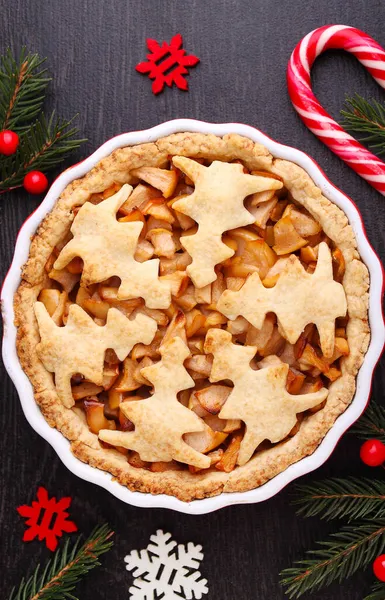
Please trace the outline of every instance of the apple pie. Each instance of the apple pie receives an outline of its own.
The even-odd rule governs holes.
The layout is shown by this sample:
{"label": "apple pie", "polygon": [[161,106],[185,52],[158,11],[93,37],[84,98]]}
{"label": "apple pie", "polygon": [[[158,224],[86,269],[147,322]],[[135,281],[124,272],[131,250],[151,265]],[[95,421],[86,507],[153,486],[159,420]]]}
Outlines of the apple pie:
{"label": "apple pie", "polygon": [[228,492],[247,491],[263,484],[316,449],[337,418],[354,398],[356,376],[368,346],[368,272],[358,253],[354,233],[343,211],[326,199],[304,170],[293,163],[273,158],[266,148],[238,135],[217,136],[181,132],[148,144],[121,148],[99,162],[88,174],[68,185],[35,234],[14,302],[18,332],[17,347],[20,363],[33,385],[35,398],[46,420],[70,440],[73,454],[81,460],[112,475],[131,490],[155,494],[165,493],[189,501]]}

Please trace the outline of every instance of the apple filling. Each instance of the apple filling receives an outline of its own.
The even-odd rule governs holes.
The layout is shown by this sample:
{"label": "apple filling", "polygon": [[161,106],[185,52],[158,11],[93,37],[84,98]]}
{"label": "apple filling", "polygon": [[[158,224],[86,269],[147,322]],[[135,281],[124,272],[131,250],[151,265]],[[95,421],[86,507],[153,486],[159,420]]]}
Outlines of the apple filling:
{"label": "apple filling", "polygon": [[[160,344],[176,336],[183,338],[191,353],[183,364],[196,384],[194,388],[179,392],[178,400],[204,421],[204,431],[184,434],[184,440],[197,451],[206,454],[210,459],[211,468],[230,473],[235,467],[244,433],[244,423],[238,419],[222,419],[218,416],[232,391],[232,383],[228,380],[214,384],[209,381],[214,357],[203,350],[208,329],[219,328],[230,332],[234,344],[258,347],[258,351],[251,362],[252,368],[257,369],[283,362],[289,365],[286,388],[293,395],[316,392],[341,376],[340,359],[350,353],[346,333],[347,317],[337,319],[335,326],[335,345],[333,355],[326,358],[322,353],[318,331],[314,324],[307,325],[294,345],[283,337],[274,313],[267,313],[261,329],[256,329],[241,315],[231,321],[217,309],[218,301],[226,290],[239,291],[251,274],[257,272],[265,288],[274,288],[291,255],[296,255],[307,272],[311,274],[316,270],[319,244],[324,242],[329,246],[333,260],[333,276],[335,281],[342,282],[345,270],[343,254],[326,235],[317,221],[302,207],[295,203],[285,188],[254,193],[246,198],[244,205],[254,218],[254,224],[226,231],[221,240],[233,251],[233,255],[215,267],[216,281],[198,289],[185,271],[192,260],[181,244],[181,239],[196,233],[198,226],[193,219],[173,208],[175,202],[194,191],[194,183],[170,162],[169,168],[142,167],[131,172],[136,181],[133,192],[120,208],[117,217],[120,222],[141,221],[143,226],[135,254],[136,261],[144,262],[156,257],[160,259],[159,277],[171,286],[172,300],[167,309],[149,309],[141,297],[122,301],[118,297],[120,279],[116,277],[85,287],[79,286],[84,262],[77,256],[64,269],[54,270],[53,265],[62,248],[72,237],[71,233],[55,247],[45,267],[50,283],[40,291],[38,300],[42,302],[57,326],[66,325],[70,305],[76,303],[86,311],[98,325],[105,325],[108,311],[112,306],[131,319],[141,312],[157,322],[157,331],[151,344],[137,343],[122,363],[112,349],[106,350],[103,385],[97,385],[79,373],[72,377],[73,410],[86,421],[91,432],[97,435],[101,429],[132,431],[134,426],[121,409],[122,402],[134,402],[150,397],[153,392],[152,386],[142,373],[142,369],[160,361]],[[143,461],[137,452],[118,447],[132,466],[157,472],[186,469],[192,473],[203,472],[198,468],[173,461],[165,463]],[[101,193],[91,195],[88,201],[96,205],[116,193],[122,186],[115,184]],[[297,435],[305,414],[323,409],[324,403],[297,415],[297,423],[288,436]],[[280,178],[274,174],[251,171],[251,174]],[[266,440],[258,447],[257,452],[272,444]],[[206,166],[211,163],[202,159],[195,159]],[[74,207],[72,212],[76,215],[80,207]]]}

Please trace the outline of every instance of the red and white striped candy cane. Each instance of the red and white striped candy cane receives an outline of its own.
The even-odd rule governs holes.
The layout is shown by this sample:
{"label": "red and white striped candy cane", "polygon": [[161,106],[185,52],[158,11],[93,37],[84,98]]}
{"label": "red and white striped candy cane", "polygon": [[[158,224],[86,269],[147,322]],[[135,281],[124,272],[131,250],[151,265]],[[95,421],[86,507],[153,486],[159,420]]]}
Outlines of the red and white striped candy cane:
{"label": "red and white striped candy cane", "polygon": [[358,174],[385,196],[385,164],[342,129],[323,108],[312,92],[310,78],[310,70],[316,58],[324,51],[330,49],[343,49],[351,53],[364,65],[381,87],[385,88],[385,51],[374,39],[358,29],[342,25],[329,25],[318,28],[306,35],[296,47],[293,52],[288,65],[287,77],[289,94],[294,107],[307,127],[336,154],[343,160]]}

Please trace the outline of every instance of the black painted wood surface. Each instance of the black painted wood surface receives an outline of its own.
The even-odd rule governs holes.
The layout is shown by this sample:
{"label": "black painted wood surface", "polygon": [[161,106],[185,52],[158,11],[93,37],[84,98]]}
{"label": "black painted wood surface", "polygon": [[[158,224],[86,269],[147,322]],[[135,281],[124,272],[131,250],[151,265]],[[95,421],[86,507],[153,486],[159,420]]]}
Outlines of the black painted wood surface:
{"label": "black painted wood surface", "polygon": [[[54,78],[46,103],[47,111],[55,107],[60,115],[71,116],[78,111],[81,134],[89,140],[70,160],[74,164],[116,133],[149,127],[170,118],[189,117],[216,122],[236,121],[254,125],[281,142],[303,150],[315,158],[333,182],[353,198],[361,210],[372,245],[384,257],[384,200],[307,131],[292,108],[286,90],[285,74],[287,61],[296,43],[310,30],[328,23],[344,23],[363,29],[385,46],[385,4],[380,0],[250,0],[246,3],[239,0],[59,0],[1,0],[0,5],[0,52],[8,45],[17,50],[23,44],[49,58],[47,64]],[[2,371],[1,403],[0,517],[1,521],[0,577],[1,598],[7,598],[10,590],[30,567],[50,555],[40,542],[21,543],[24,526],[14,508],[32,500],[38,485],[45,485],[52,495],[73,495],[71,515],[85,534],[99,521],[107,520],[116,531],[115,548],[103,559],[103,565],[77,589],[81,600],[126,599],[132,577],[124,569],[123,556],[132,549],[146,547],[150,535],[159,527],[171,532],[178,541],[202,543],[206,556],[201,570],[210,583],[209,600],[278,600],[284,598],[277,574],[334,526],[320,523],[317,519],[305,521],[296,517],[291,504],[293,485],[268,502],[257,505],[232,507],[204,516],[187,516],[164,510],[135,509],[120,502],[105,491],[77,478],[65,468],[49,445],[36,434],[24,418],[15,389],[6,374]],[[186,49],[200,57],[202,62],[190,73],[188,94],[169,88],[157,98],[152,95],[149,80],[135,72],[135,65],[146,57],[145,37],[169,40],[177,31],[183,34]],[[341,52],[330,52],[319,58],[313,71],[315,92],[334,117],[338,116],[346,94],[358,92],[384,101],[385,95],[353,57]],[[0,249],[2,276],[8,269],[18,229],[40,200],[21,192],[1,196]],[[327,464],[305,480],[328,475],[369,474],[358,458],[359,441],[346,435]],[[316,600],[359,600],[364,596],[372,577],[369,569],[341,585],[335,584],[327,590],[305,596]],[[376,371],[372,396],[383,397],[385,369],[383,362]]]}

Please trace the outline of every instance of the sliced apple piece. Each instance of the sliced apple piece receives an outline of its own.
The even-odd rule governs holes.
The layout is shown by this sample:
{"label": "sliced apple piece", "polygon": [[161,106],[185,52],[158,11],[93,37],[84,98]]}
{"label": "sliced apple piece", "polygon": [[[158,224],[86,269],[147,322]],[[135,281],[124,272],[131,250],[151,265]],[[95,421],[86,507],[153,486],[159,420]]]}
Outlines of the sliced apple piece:
{"label": "sliced apple piece", "polygon": [[166,275],[172,273],[178,270],[182,271],[186,270],[187,266],[191,264],[192,260],[190,256],[186,251],[181,253],[177,253],[171,258],[160,258],[160,275]]}
{"label": "sliced apple piece", "polygon": [[61,294],[60,290],[47,288],[43,288],[40,293],[37,300],[43,303],[49,315],[52,317],[59,304],[60,300],[60,296]]}
{"label": "sliced apple piece", "polygon": [[72,395],[74,400],[77,401],[87,397],[95,396],[103,391],[103,387],[97,385],[89,381],[84,381],[78,385],[72,387]]}
{"label": "sliced apple piece", "polygon": [[242,256],[235,256],[227,260],[224,270],[226,278],[247,278],[251,273],[258,272],[258,267],[255,265],[246,264],[244,261]]}
{"label": "sliced apple piece", "polygon": [[262,280],[264,279],[269,271],[277,261],[278,258],[274,250],[268,246],[264,240],[260,239],[255,241],[246,243],[243,256],[244,262],[257,266],[259,275]]}
{"label": "sliced apple piece", "polygon": [[80,279],[80,275],[78,274],[69,273],[66,269],[56,270],[58,269],[52,269],[49,273],[49,278],[57,282],[62,286],[63,290],[69,294],[73,289]]}
{"label": "sliced apple piece", "polygon": [[197,303],[206,304],[210,304],[212,300],[212,286],[213,285],[209,284],[201,288],[195,288],[195,298],[197,302]]}
{"label": "sliced apple piece", "polygon": [[175,298],[175,303],[179,305],[183,310],[188,311],[193,309],[197,304],[195,296],[195,288],[192,284],[188,285],[184,293],[177,298]]}
{"label": "sliced apple piece", "polygon": [[126,400],[125,396],[125,393],[117,390],[116,388],[112,388],[108,390],[108,403],[111,409],[118,409],[121,403]]}
{"label": "sliced apple piece", "polygon": [[180,337],[184,342],[187,346],[186,330],[185,329],[186,324],[186,320],[185,316],[183,312],[179,310],[170,322],[168,326],[165,334],[162,341],[162,345],[165,344],[175,337]]}
{"label": "sliced apple piece", "polygon": [[121,188],[121,184],[115,183],[114,183],[102,192],[102,198],[105,199],[106,199],[112,196],[118,192]]}
{"label": "sliced apple piece", "polygon": [[172,471],[180,471],[184,468],[181,464],[176,461],[172,460],[173,461],[166,462],[160,461],[151,463],[150,466],[150,471],[158,473]]}
{"label": "sliced apple piece", "polygon": [[297,341],[294,345],[294,354],[297,360],[301,357],[308,341],[311,341],[315,330],[315,325],[310,323],[306,326],[304,330],[301,334]]}
{"label": "sliced apple piece", "polygon": [[184,364],[186,368],[202,375],[208,378],[210,375],[213,361],[213,357],[205,354],[200,355],[194,355],[186,359]]}
{"label": "sliced apple piece", "polygon": [[245,278],[241,277],[227,277],[225,278],[226,288],[233,291],[238,291],[241,289],[245,282]]}
{"label": "sliced apple piece", "polygon": [[119,392],[127,392],[132,391],[139,388],[142,385],[134,378],[134,374],[137,366],[137,362],[131,358],[127,357],[123,362],[123,372],[114,386],[114,389]]}
{"label": "sliced apple piece", "polygon": [[274,208],[270,216],[270,220],[274,222],[276,222],[280,220],[287,205],[288,205],[288,200],[286,199],[282,199],[284,200],[279,200],[275,207]]}
{"label": "sliced apple piece", "polygon": [[203,328],[206,318],[199,310],[195,308],[185,314],[186,318],[186,331],[187,339],[191,338],[202,326]]}
{"label": "sliced apple piece", "polygon": [[175,271],[175,272],[165,275],[160,276],[160,280],[167,282],[170,286],[172,296],[176,297],[180,297],[186,290],[188,285],[189,279],[185,271]]}
{"label": "sliced apple piece", "polygon": [[176,221],[170,209],[165,202],[163,198],[154,198],[146,203],[142,210],[144,215],[151,215],[155,218],[172,224]]}
{"label": "sliced apple piece", "polygon": [[132,170],[131,173],[134,177],[137,177],[143,181],[160,190],[165,198],[168,198],[172,196],[178,182],[178,175],[176,171],[163,169],[155,167],[148,167],[145,166]]}
{"label": "sliced apple piece", "polygon": [[307,246],[300,249],[300,258],[304,263],[309,264],[313,262],[316,262],[318,257],[318,246],[313,247],[309,246]]}
{"label": "sliced apple piece", "polygon": [[273,335],[274,329],[276,322],[276,317],[272,314],[268,314],[265,318],[261,329],[257,329],[250,325],[247,331],[246,340],[246,345],[257,346],[258,350],[266,348],[269,341]]}
{"label": "sliced apple piece", "polygon": [[290,366],[297,365],[297,360],[294,351],[294,345],[293,345],[288,342],[286,342],[282,352],[280,353],[280,357],[281,361],[286,363]]}
{"label": "sliced apple piece", "polygon": [[304,394],[313,393],[318,391],[324,387],[323,383],[320,377],[316,377],[313,381],[304,381],[306,382],[302,385],[301,392],[299,393]]}
{"label": "sliced apple piece", "polygon": [[80,307],[84,309],[83,305],[85,300],[91,298],[91,294],[89,289],[85,287],[79,287],[76,297],[76,302]]}
{"label": "sliced apple piece", "polygon": [[309,366],[313,366],[320,371],[326,375],[330,368],[329,363],[324,357],[318,355],[314,347],[308,343],[306,343],[305,347],[299,359],[299,362],[302,368],[308,368]]}
{"label": "sliced apple piece", "polygon": [[232,388],[222,385],[216,385],[214,384],[200,390],[195,391],[195,395],[201,406],[209,413],[214,414],[218,414],[228,398],[232,390]]}
{"label": "sliced apple piece", "polygon": [[114,420],[109,420],[105,418],[104,411],[104,403],[98,402],[96,398],[92,398],[84,401],[84,407],[88,426],[92,433],[98,435],[101,429],[105,429],[116,430],[116,424]]}
{"label": "sliced apple piece", "polygon": [[274,209],[278,202],[278,198],[274,195],[274,191],[272,191],[273,195],[268,201],[264,201],[263,203],[250,206],[249,210],[254,217],[255,221],[254,220],[255,225],[261,228],[261,229],[265,229],[268,221],[272,214]]}
{"label": "sliced apple piece", "polygon": [[232,471],[235,468],[237,461],[241,443],[243,436],[243,432],[236,432],[231,436],[231,440],[222,457],[215,465],[215,468],[221,471],[228,473]]}
{"label": "sliced apple piece", "polygon": [[264,191],[255,193],[250,195],[247,199],[250,206],[257,206],[263,203],[264,204],[270,201],[271,201],[275,194],[275,190],[266,190]]}
{"label": "sliced apple piece", "polygon": [[276,254],[281,255],[295,252],[307,244],[307,240],[301,237],[296,230],[291,220],[289,215],[281,218],[274,226],[274,231],[275,245],[272,247]]}
{"label": "sliced apple piece", "polygon": [[172,232],[166,229],[160,228],[152,229],[146,234],[146,239],[150,241],[154,248],[154,253],[158,256],[169,258],[173,257],[176,251],[176,246],[174,241]]}
{"label": "sliced apple piece", "polygon": [[70,273],[76,275],[81,274],[83,270],[84,266],[84,264],[83,260],[79,257],[76,257],[70,261],[66,266],[66,270]]}
{"label": "sliced apple piece", "polygon": [[286,390],[291,394],[299,394],[305,380],[305,375],[299,371],[293,368],[289,368],[286,385]]}
{"label": "sliced apple piece", "polygon": [[155,335],[153,341],[148,345],[141,343],[136,344],[133,348],[131,354],[132,359],[137,360],[141,359],[145,356],[149,356],[151,358],[156,358],[160,355],[159,351],[163,338],[164,332],[158,330]]}
{"label": "sliced apple piece", "polygon": [[197,392],[196,390],[191,393],[188,404],[188,408],[194,412],[201,418],[207,417],[210,413],[206,410],[203,407],[199,401],[197,396]]}
{"label": "sliced apple piece", "polygon": [[153,198],[157,198],[161,196],[161,191],[150,186],[144,185],[140,183],[134,188],[132,193],[129,197],[119,209],[119,213],[126,215],[130,214],[132,210],[138,208],[139,210],[147,203]]}
{"label": "sliced apple piece", "polygon": [[93,316],[99,319],[106,320],[108,311],[110,308],[110,304],[104,301],[92,298],[86,298],[83,302],[83,308],[89,313]]}
{"label": "sliced apple piece", "polygon": [[345,272],[345,260],[343,254],[339,248],[335,248],[332,252],[333,267],[334,279],[339,282],[342,282]]}
{"label": "sliced apple piece", "polygon": [[306,214],[301,211],[295,206],[293,204],[289,204],[286,208],[283,214],[283,217],[289,216],[291,221],[299,235],[302,237],[307,237],[315,235],[319,233],[322,229],[321,225],[310,215]]}
{"label": "sliced apple piece", "polygon": [[198,452],[205,453],[209,452],[217,447],[223,443],[226,438],[227,438],[228,434],[222,432],[214,431],[207,425],[205,423],[205,427],[203,431],[197,432],[186,433],[183,437],[186,443],[190,445],[194,449]]}
{"label": "sliced apple piece", "polygon": [[108,364],[104,366],[103,373],[103,389],[106,391],[110,389],[113,385],[117,379],[119,375],[119,366],[117,365],[108,365]]}
{"label": "sliced apple piece", "polygon": [[202,354],[204,351],[204,337],[202,336],[200,337],[191,337],[188,341],[188,346],[192,355],[197,354]]}
{"label": "sliced apple piece", "polygon": [[[210,459],[210,467],[214,466],[215,465],[219,462],[222,457],[224,452],[223,449],[219,448],[218,449],[208,453],[207,455]],[[203,471],[207,471],[207,469],[202,469],[198,467],[192,466],[194,465],[189,465],[189,471],[194,474]]]}
{"label": "sliced apple piece", "polygon": [[140,306],[135,309],[131,316],[133,320],[138,314],[142,314],[151,318],[156,321],[159,327],[163,327],[168,326],[169,320],[165,312],[159,309],[151,309],[145,306]]}
{"label": "sliced apple piece", "polygon": [[242,316],[238,316],[235,320],[231,321],[229,320],[227,323],[227,331],[228,331],[233,335],[238,335],[243,333],[247,333],[250,328],[252,327],[247,320],[243,317]]}
{"label": "sliced apple piece", "polygon": [[152,258],[154,254],[154,247],[148,240],[142,239],[139,240],[135,250],[134,257],[137,262],[144,262]]}
{"label": "sliced apple piece", "polygon": [[135,468],[140,468],[148,470],[150,469],[151,463],[149,462],[143,461],[140,457],[140,456],[136,451],[132,451],[129,455],[127,460],[130,465]]}

